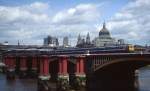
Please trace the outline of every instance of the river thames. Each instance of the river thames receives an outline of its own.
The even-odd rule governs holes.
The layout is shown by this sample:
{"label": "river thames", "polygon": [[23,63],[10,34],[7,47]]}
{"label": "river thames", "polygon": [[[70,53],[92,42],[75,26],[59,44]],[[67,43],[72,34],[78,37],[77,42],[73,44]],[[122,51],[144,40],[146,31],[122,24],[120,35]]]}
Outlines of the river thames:
{"label": "river thames", "polygon": [[[37,91],[37,80],[35,79],[17,79],[13,81],[7,80],[6,81],[6,76],[4,74],[0,73],[0,91]],[[139,82],[140,88],[139,86],[139,91],[150,91],[150,67],[146,67],[148,68],[144,68],[139,71]]]}

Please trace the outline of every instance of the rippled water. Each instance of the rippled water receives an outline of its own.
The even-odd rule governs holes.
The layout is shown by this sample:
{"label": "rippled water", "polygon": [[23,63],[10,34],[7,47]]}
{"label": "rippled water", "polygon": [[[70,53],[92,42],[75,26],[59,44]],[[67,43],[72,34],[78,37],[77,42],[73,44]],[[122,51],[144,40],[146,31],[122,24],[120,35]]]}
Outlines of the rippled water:
{"label": "rippled water", "polygon": [[143,69],[140,71],[139,77],[140,91],[150,91],[150,66],[149,68]]}
{"label": "rippled water", "polygon": [[36,85],[37,81],[38,80],[32,79],[17,79],[13,81],[8,80],[10,81],[6,80],[6,78],[4,74],[0,74],[0,91],[37,91],[37,83]]}
{"label": "rippled water", "polygon": [[[35,79],[17,79],[13,81],[10,81],[6,80],[6,78],[4,74],[0,74],[0,91],[37,91],[37,80]],[[139,81],[140,87],[139,86],[140,91],[150,91],[150,66],[149,68],[143,69],[140,71],[139,77]]]}

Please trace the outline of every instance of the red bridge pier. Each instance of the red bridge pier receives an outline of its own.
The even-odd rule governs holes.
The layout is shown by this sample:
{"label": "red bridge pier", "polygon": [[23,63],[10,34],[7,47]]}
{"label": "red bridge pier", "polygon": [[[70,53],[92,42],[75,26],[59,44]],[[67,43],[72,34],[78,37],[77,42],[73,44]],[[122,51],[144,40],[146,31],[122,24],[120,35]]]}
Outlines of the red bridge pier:
{"label": "red bridge pier", "polygon": [[20,75],[18,75],[22,78],[26,77],[27,75],[27,68],[28,70],[27,65],[27,56],[21,56],[20,59]]}
{"label": "red bridge pier", "polygon": [[41,56],[40,64],[40,68],[39,79],[44,80],[49,80],[50,79],[49,68],[49,57],[46,55],[42,55],[44,56]]}
{"label": "red bridge pier", "polygon": [[77,80],[81,83],[78,83],[82,85],[80,86],[85,86],[86,84],[86,80],[85,67],[85,57],[80,56],[80,57],[77,58],[76,65],[76,74],[75,72]]}
{"label": "red bridge pier", "polygon": [[7,79],[14,79],[15,77],[15,73],[16,61],[14,56],[5,56],[5,58],[4,62],[6,66],[6,73]]}
{"label": "red bridge pier", "polygon": [[29,61],[31,61],[29,65],[30,65],[30,73],[29,71],[30,74],[29,75],[34,78],[38,77],[38,57],[36,56],[31,56],[31,60]]}
{"label": "red bridge pier", "polygon": [[[76,62],[75,60],[74,66],[70,66],[69,65],[70,60],[68,56],[65,55],[57,57],[58,59],[54,60],[57,62],[52,62],[54,61],[50,56],[46,55],[41,55],[40,57],[33,55],[35,56],[17,56],[19,57],[11,56],[6,56],[5,59],[5,63],[7,67],[7,77],[15,77],[15,72],[18,72],[14,70],[17,69],[15,68],[19,69],[19,77],[23,78],[28,76],[37,75],[38,75],[38,89],[40,89],[40,91],[44,91],[41,89],[49,90],[50,87],[47,85],[46,84],[50,83],[51,74],[55,73],[56,75],[57,73],[57,78],[56,87],[61,87],[61,89],[64,88],[64,90],[68,89],[71,85],[69,84],[69,80],[72,81],[69,78],[70,74],[74,74],[74,78],[75,77],[80,81],[79,84],[82,84],[80,85],[85,86],[86,79],[85,70],[85,57],[82,56],[76,57]],[[70,73],[70,71],[68,69],[71,67],[71,69],[75,69],[76,70],[72,71],[74,73]],[[51,66],[54,65],[56,66],[55,69]],[[17,67],[15,66],[17,65]],[[30,73],[31,71],[31,75]],[[17,64],[16,63],[17,61]],[[54,71],[56,72],[53,72]],[[36,74],[33,74],[34,73]]]}
{"label": "red bridge pier", "polygon": [[37,71],[37,58],[38,57],[34,56],[32,58],[32,69],[33,71]]}
{"label": "red bridge pier", "polygon": [[58,76],[57,85],[57,89],[60,91],[65,90],[69,88],[69,79],[68,66],[68,56],[60,56],[58,60]]}
{"label": "red bridge pier", "polygon": [[40,60],[39,65],[39,70],[38,83],[37,82],[38,86],[38,91],[49,91],[50,87],[49,89],[48,83],[50,78],[49,69],[49,64],[50,60],[49,62],[49,56],[45,55],[43,55],[41,56],[39,62]]}
{"label": "red bridge pier", "polygon": [[68,59],[67,58],[69,57],[63,56],[59,58],[59,66],[58,79],[66,79],[68,82],[69,80],[68,69],[67,71],[68,67]]}

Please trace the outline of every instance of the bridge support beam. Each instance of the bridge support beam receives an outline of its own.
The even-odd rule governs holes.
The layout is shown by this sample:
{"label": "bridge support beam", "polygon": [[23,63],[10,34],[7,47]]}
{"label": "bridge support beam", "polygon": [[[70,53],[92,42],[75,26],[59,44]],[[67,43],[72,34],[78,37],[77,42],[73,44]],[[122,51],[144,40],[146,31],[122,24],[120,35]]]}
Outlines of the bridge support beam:
{"label": "bridge support beam", "polygon": [[43,55],[41,58],[40,63],[40,70],[39,79],[44,80],[49,80],[50,79],[49,68],[49,57],[47,55]]}
{"label": "bridge support beam", "polygon": [[7,56],[5,57],[5,61],[6,69],[7,79],[14,79],[15,77],[15,72],[16,60],[14,56]]}
{"label": "bridge support beam", "polygon": [[85,58],[84,57],[80,57],[77,59],[76,68],[76,75],[77,79],[81,82],[78,84],[82,84],[80,85],[85,86],[86,80],[85,69],[84,65],[85,66],[84,62],[85,64]]}

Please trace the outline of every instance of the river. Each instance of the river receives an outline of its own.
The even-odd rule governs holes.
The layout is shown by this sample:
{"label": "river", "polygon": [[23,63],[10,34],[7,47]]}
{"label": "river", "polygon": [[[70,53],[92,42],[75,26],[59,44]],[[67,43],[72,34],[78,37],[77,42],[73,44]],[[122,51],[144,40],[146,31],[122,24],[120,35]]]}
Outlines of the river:
{"label": "river", "polygon": [[37,91],[37,83],[36,85],[37,81],[36,79],[17,79],[12,81],[8,80],[6,80],[6,76],[4,74],[0,74],[0,91]]}
{"label": "river", "polygon": [[[0,91],[37,91],[37,80],[35,79],[17,79],[13,81],[10,81],[6,80],[6,76],[5,75],[0,73]],[[140,83],[139,91],[150,91],[150,67],[146,68],[144,68],[139,71],[139,85]]]}
{"label": "river", "polygon": [[150,67],[146,67],[148,68],[141,69],[139,75],[139,82],[140,88],[139,86],[140,91],[150,91]]}

